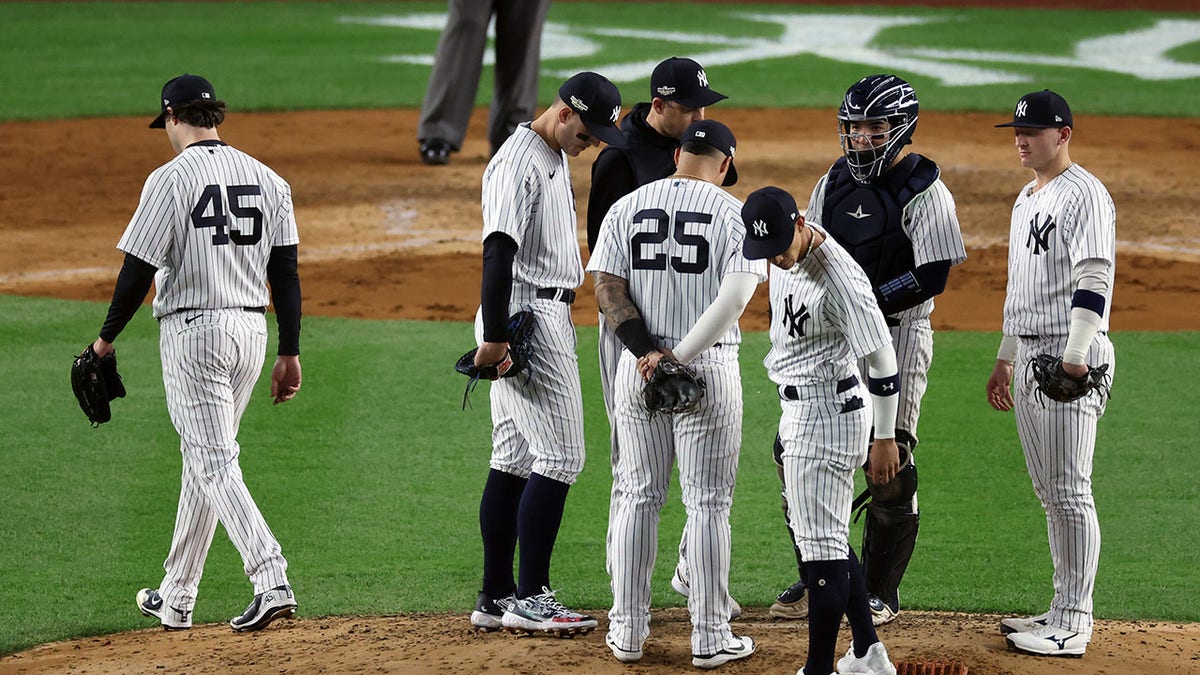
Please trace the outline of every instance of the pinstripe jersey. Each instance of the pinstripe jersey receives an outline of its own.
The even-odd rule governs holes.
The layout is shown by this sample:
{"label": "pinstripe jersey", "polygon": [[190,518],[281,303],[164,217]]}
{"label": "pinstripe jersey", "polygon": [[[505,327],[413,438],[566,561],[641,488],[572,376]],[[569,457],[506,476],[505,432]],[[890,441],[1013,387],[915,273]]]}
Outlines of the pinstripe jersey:
{"label": "pinstripe jersey", "polygon": [[[746,260],[741,252],[745,231],[740,212],[741,202],[721,188],[706,181],[683,178],[666,178],[641,187],[617,201],[610,209],[601,226],[596,248],[589,262],[588,271],[609,273],[628,280],[630,295],[645,320],[648,331],[671,349],[686,335],[717,296],[723,276],[741,271],[756,275],[760,282],[766,280],[766,262]],[[740,331],[736,322],[717,341],[722,344],[740,344]]]}
{"label": "pinstripe jersey", "polygon": [[[1073,266],[1084,259],[1102,259],[1109,262],[1109,287],[1112,287],[1115,258],[1115,206],[1107,190],[1097,178],[1077,164],[1073,164],[1035,193],[1036,179],[1020,190],[1012,211],[1009,248],[1007,296],[1005,301],[1003,330],[1006,335],[1066,336],[1068,332],[1072,297],[1074,289]],[[1108,331],[1111,293],[1100,320],[1099,331]]]}
{"label": "pinstripe jersey", "polygon": [[857,373],[857,360],[889,343],[891,334],[879,309],[866,276],[859,265],[835,240],[827,236],[822,244],[788,270],[772,269],[770,283],[770,302],[773,317],[770,329],[771,349],[763,362],[772,381],[782,385],[800,385],[833,382]]}
{"label": "pinstripe jersey", "polygon": [[289,184],[263,163],[219,141],[204,141],[190,145],[146,179],[138,207],[116,248],[158,268],[155,278],[157,291],[153,303],[154,316],[160,318],[183,308],[211,309],[267,306],[269,299],[266,270],[272,247],[299,244]]}
{"label": "pinstripe jersey", "polygon": [[[941,260],[949,260],[952,265],[958,265],[967,259],[953,196],[939,177],[923,192],[914,197],[903,209],[901,222],[904,232],[912,243],[915,266]],[[810,199],[805,216],[806,223],[820,226],[825,200],[825,193],[828,173],[817,182]],[[891,315],[903,320],[908,320],[928,317],[934,309],[934,299],[930,298],[919,305]]]}
{"label": "pinstripe jersey", "polygon": [[576,288],[583,283],[583,270],[578,241],[575,202],[566,153],[553,151],[527,122],[519,126],[497,152],[486,168],[482,180],[483,240],[497,231],[512,238],[519,245],[513,267],[513,282],[540,288]]}

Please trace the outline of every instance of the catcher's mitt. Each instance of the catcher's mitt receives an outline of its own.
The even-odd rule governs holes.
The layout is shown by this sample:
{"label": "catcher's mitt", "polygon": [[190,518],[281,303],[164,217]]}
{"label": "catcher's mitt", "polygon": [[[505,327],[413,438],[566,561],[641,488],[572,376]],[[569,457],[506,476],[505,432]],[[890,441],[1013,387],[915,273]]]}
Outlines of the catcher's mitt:
{"label": "catcher's mitt", "polygon": [[659,362],[651,378],[643,387],[643,401],[646,408],[653,413],[676,413],[685,412],[695,409],[705,394],[706,384],[694,372],[675,361],[664,357]]}
{"label": "catcher's mitt", "polygon": [[93,349],[92,345],[88,345],[83,352],[74,359],[71,369],[71,378],[72,388],[82,410],[94,428],[111,420],[110,401],[126,395],[126,391],[117,369],[115,350],[102,357],[97,356]]}
{"label": "catcher's mitt", "polygon": [[1075,401],[1097,391],[1103,397],[1109,397],[1109,387],[1108,364],[1090,368],[1086,375],[1077,377],[1066,372],[1062,367],[1062,358],[1049,354],[1041,354],[1031,359],[1029,366],[1032,370],[1032,376],[1036,383],[1038,391],[1047,398],[1063,403]]}
{"label": "catcher's mitt", "polygon": [[464,396],[464,408],[466,407],[468,396],[479,380],[496,380],[501,378],[514,377],[526,368],[534,352],[532,336],[536,323],[536,317],[531,310],[523,310],[510,316],[507,327],[508,352],[503,360],[498,363],[485,366],[475,366],[474,359],[479,348],[472,349],[460,357],[455,364],[456,371],[470,378]]}

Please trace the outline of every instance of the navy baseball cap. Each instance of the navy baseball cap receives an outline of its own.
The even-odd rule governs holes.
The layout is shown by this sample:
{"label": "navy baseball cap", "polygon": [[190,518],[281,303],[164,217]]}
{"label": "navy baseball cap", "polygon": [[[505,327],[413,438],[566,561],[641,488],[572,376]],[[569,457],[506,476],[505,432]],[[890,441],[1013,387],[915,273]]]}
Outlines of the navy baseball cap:
{"label": "navy baseball cap", "polygon": [[619,91],[613,83],[603,76],[593,72],[587,71],[574,75],[561,86],[558,93],[559,98],[580,117],[589,133],[595,136],[609,145],[620,147],[624,145],[624,136],[616,126],[620,115],[621,99]]}
{"label": "navy baseball cap", "polygon": [[205,100],[216,101],[216,96],[212,84],[204,78],[196,75],[184,74],[168,81],[163,87],[161,95],[161,113],[150,123],[149,128],[165,128],[165,121],[168,106],[176,106],[198,100]]}
{"label": "navy baseball cap", "polygon": [[1012,122],[994,125],[998,128],[1003,127],[1038,128],[1057,128],[1073,126],[1073,120],[1071,111],[1065,99],[1060,95],[1048,89],[1037,92],[1032,92],[1022,97],[1015,106]]}
{"label": "navy baseball cap", "polygon": [[795,222],[800,214],[795,199],[786,191],[774,186],[768,186],[752,192],[745,201],[741,211],[747,234],[743,243],[743,256],[751,260],[772,258],[786,251],[793,241],[795,232]]}
{"label": "navy baseball cap", "polygon": [[689,108],[707,107],[727,98],[727,96],[713,90],[709,87],[707,75],[701,65],[692,59],[680,57],[671,57],[656,65],[651,77],[651,96],[674,102]]}
{"label": "navy baseball cap", "polygon": [[[723,124],[714,120],[698,120],[688,126],[680,140],[681,144],[694,141],[706,144],[720,151],[727,157],[734,159],[736,152],[736,140],[732,132]],[[738,176],[735,166],[731,163],[722,185],[727,186],[733,185],[737,182]]]}

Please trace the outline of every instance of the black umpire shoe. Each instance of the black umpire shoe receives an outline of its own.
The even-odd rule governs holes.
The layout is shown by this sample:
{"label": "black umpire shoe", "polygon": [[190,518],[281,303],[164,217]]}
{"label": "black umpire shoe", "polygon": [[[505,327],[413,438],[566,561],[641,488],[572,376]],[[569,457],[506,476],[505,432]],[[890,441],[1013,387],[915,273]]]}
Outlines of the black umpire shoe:
{"label": "black umpire shoe", "polygon": [[434,138],[421,141],[420,146],[420,153],[422,162],[427,165],[446,165],[449,160],[449,156],[452,150],[450,144],[442,139]]}
{"label": "black umpire shoe", "polygon": [[256,631],[265,627],[277,618],[287,618],[292,616],[297,606],[291,587],[287,585],[282,585],[256,595],[243,614],[230,620],[230,626],[236,632]]}

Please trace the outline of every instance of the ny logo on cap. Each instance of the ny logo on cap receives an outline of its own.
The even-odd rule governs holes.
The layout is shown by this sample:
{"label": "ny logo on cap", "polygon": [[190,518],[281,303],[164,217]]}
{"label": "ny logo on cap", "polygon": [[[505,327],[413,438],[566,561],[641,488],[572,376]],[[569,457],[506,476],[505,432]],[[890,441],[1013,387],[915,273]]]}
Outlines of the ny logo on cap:
{"label": "ny logo on cap", "polygon": [[589,109],[587,105],[583,103],[580,99],[573,95],[570,95],[570,101],[571,105],[577,109],[582,111],[586,111]]}
{"label": "ny logo on cap", "polygon": [[734,146],[730,146],[728,155],[731,159],[735,157],[735,150],[736,150]]}
{"label": "ny logo on cap", "polygon": [[704,70],[701,69],[697,71],[697,76],[700,86],[706,88],[709,86],[708,79]]}
{"label": "ny logo on cap", "polygon": [[1017,105],[1015,112],[1015,117],[1022,117],[1026,116],[1027,106],[1027,102],[1022,98]]}
{"label": "ny logo on cap", "polygon": [[756,237],[765,238],[768,234],[768,228],[766,223],[760,219],[753,222],[751,226]]}
{"label": "ny logo on cap", "polygon": [[620,109],[620,105],[614,107],[610,116],[610,121],[614,124],[616,123],[619,117]]}

